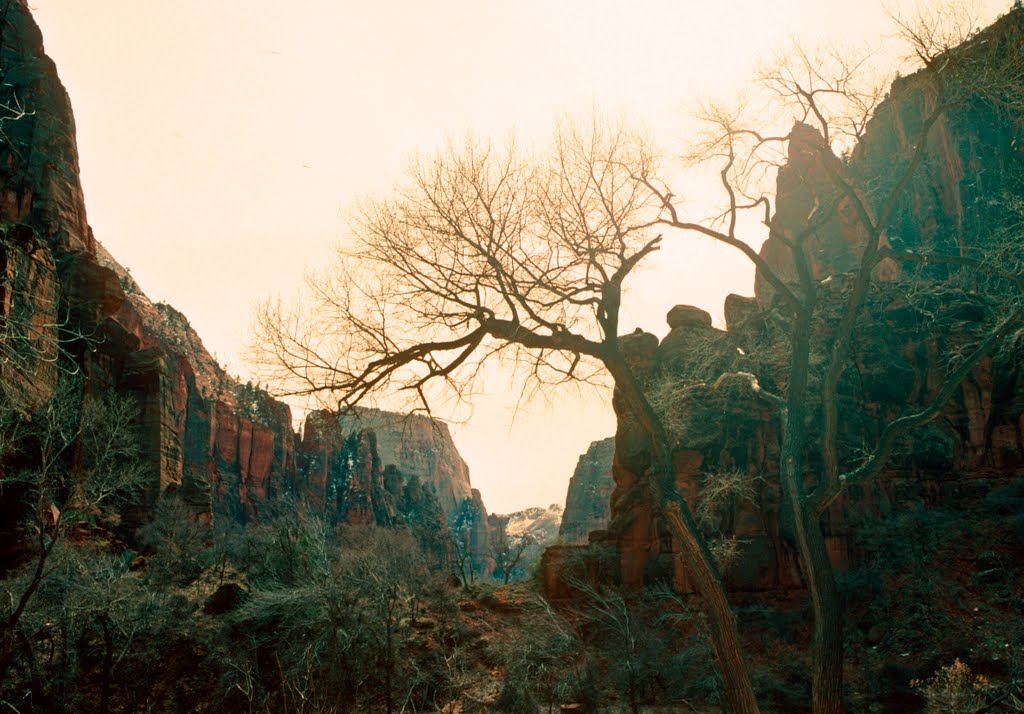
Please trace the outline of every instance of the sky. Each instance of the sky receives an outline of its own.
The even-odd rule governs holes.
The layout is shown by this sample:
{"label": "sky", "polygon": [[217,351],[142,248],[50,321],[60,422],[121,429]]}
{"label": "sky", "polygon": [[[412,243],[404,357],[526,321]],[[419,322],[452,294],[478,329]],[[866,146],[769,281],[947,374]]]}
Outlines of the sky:
{"label": "sky", "polygon": [[[295,295],[306,271],[328,265],[333,247],[346,240],[348,207],[361,196],[388,192],[413,152],[430,153],[452,135],[504,136],[511,128],[526,142],[544,142],[559,115],[586,116],[596,107],[645,128],[671,157],[684,150],[700,100],[733,98],[747,91],[758,64],[797,38],[806,46],[829,41],[876,46],[893,32],[881,4],[843,0],[530,0],[380,0],[29,0],[74,107],[86,206],[95,235],[130,272],[152,300],[169,302],[186,315],[210,351],[234,374],[246,380],[252,372],[243,357],[258,300]],[[453,425],[454,437],[490,512],[563,502],[576,461],[591,442],[614,434],[615,422],[607,394],[561,392],[522,407],[500,372],[492,372],[467,422]],[[667,332],[664,316],[674,304],[698,304],[722,324],[722,302],[728,293],[752,294],[753,270],[732,250],[688,235],[671,235],[627,294],[623,332],[638,326],[661,336]],[[713,199],[705,177],[690,177],[672,188],[694,215],[706,215]],[[1012,3],[981,2],[980,19],[986,23]]]}

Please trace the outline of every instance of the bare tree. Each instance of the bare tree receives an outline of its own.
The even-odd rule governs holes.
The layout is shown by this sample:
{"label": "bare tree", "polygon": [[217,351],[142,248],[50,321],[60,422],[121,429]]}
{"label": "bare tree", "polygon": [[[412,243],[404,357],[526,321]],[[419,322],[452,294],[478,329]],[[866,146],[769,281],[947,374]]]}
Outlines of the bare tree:
{"label": "bare tree", "polygon": [[[971,22],[947,22],[943,30],[924,20],[897,22],[924,68],[915,79],[922,106],[917,132],[908,138],[906,155],[889,157],[896,169],[883,181],[867,181],[839,157],[861,139],[884,94],[875,83],[862,81],[866,62],[833,50],[815,55],[798,48],[784,60],[766,69],[759,77],[786,114],[797,121],[792,131],[772,132],[745,118],[743,113],[710,106],[702,114],[710,129],[693,148],[693,159],[718,165],[726,210],[704,221],[692,222],[683,218],[669,188],[647,174],[641,177],[662,202],[661,225],[707,236],[740,251],[752,262],[788,343],[783,390],[768,389],[764,373],[736,372],[721,375],[714,386],[740,379],[777,414],[781,427],[781,479],[785,520],[789,522],[813,604],[815,624],[813,652],[813,708],[820,713],[842,712],[843,614],[822,528],[822,515],[851,486],[875,478],[892,456],[902,436],[934,419],[978,363],[1019,326],[1024,312],[1018,262],[999,265],[1005,256],[950,254],[892,249],[885,234],[928,149],[930,136],[951,109],[982,95],[993,109],[1018,108],[1024,77],[1020,50],[976,40]],[[953,272],[963,267],[997,285],[1003,308],[993,322],[958,346],[939,384],[929,392],[927,400],[881,426],[875,443],[854,459],[840,447],[839,426],[842,376],[854,367],[854,338],[878,279],[895,277],[895,264],[942,266]],[[772,232],[770,239],[783,246],[784,258],[770,263],[743,231],[744,216],[752,211],[769,225],[771,198],[767,186],[787,153],[808,155],[823,186],[801,216],[789,216],[792,230]],[[847,282],[839,305],[822,298],[822,286],[836,275],[818,274],[812,256],[819,252],[826,225],[841,215],[859,238],[847,265],[838,267]],[[822,425],[817,435],[807,428],[813,418]],[[809,468],[819,469],[809,486],[805,479]],[[826,314],[831,308],[839,314],[835,321]]]}
{"label": "bare tree", "polygon": [[395,692],[399,684],[400,656],[407,633],[409,617],[416,612],[417,589],[423,588],[428,576],[421,553],[407,532],[371,529],[365,533],[359,533],[355,545],[344,550],[338,566],[345,574],[348,582],[355,590],[362,607],[361,618],[374,644],[382,674],[382,684],[387,714],[391,714],[396,709]]}
{"label": "bare tree", "polygon": [[509,534],[505,527],[500,527],[491,544],[491,552],[496,564],[496,569],[502,574],[504,585],[508,584],[515,569],[520,563],[530,547],[534,546],[537,542],[535,537],[528,533]]}
{"label": "bare tree", "polygon": [[[63,541],[70,527],[84,519],[102,514],[102,509],[121,499],[131,498],[145,486],[138,458],[138,446],[135,423],[138,408],[124,396],[82,397],[80,380],[64,374],[53,397],[29,419],[18,413],[0,420],[14,430],[15,439],[11,439],[11,431],[2,441],[9,450],[19,449],[29,456],[29,467],[2,476],[0,488],[15,488],[26,492],[34,504],[26,528],[36,549],[25,577],[13,582],[14,589],[5,588],[0,613],[0,683],[14,657],[20,622],[33,598],[51,571],[47,563],[58,544]],[[84,445],[88,445],[88,455],[75,460],[72,453]],[[13,406],[5,403],[3,410],[14,411]]]}
{"label": "bare tree", "polygon": [[602,383],[610,376],[619,397],[636,417],[651,443],[653,463],[643,485],[660,504],[691,576],[703,597],[732,712],[754,712],[757,706],[739,642],[736,621],[719,574],[686,502],[675,493],[671,449],[665,428],[646,397],[620,336],[620,309],[624,285],[639,264],[658,249],[662,237],[651,232],[663,202],[641,177],[657,172],[655,154],[643,138],[609,123],[586,128],[562,123],[549,150],[528,157],[511,142],[506,147],[470,140],[463,148],[451,144],[435,158],[415,160],[405,181],[390,198],[364,201],[353,224],[356,246],[340,254],[337,268],[311,284],[317,302],[301,311],[266,305],[258,317],[259,358],[287,394],[332,394],[343,409],[382,393],[410,395],[426,410],[432,398],[467,398],[482,365],[496,357],[516,366],[537,385]]}

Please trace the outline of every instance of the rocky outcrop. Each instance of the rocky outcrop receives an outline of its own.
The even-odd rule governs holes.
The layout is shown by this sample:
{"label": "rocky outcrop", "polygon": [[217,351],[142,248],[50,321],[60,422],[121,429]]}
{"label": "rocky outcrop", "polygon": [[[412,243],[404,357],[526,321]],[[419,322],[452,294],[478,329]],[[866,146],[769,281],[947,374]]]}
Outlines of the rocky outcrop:
{"label": "rocky outcrop", "polygon": [[[778,484],[780,431],[776,415],[737,381],[714,390],[717,377],[727,370],[758,373],[766,385],[782,377],[784,365],[771,362],[775,349],[770,336],[754,343],[757,349],[726,364],[706,360],[706,354],[725,354],[733,335],[699,326],[709,343],[691,363],[666,340],[651,351],[652,336],[629,336],[644,352],[640,377],[649,383],[684,374],[664,404],[675,439],[675,489],[686,499],[712,545],[724,557],[721,567],[733,593],[801,589],[803,585],[794,551],[785,532]],[[834,567],[843,571],[858,563],[856,536],[872,520],[892,513],[944,507],[953,500],[979,498],[1019,475],[1024,455],[1020,366],[1010,353],[980,362],[935,421],[915,432],[874,482],[849,489],[826,514],[823,524]],[[975,326],[992,322],[997,306],[968,292],[936,286],[935,304],[920,312],[906,305],[895,285],[874,295],[869,317],[858,329],[856,366],[840,390],[846,416],[839,434],[844,464],[856,463],[859,445],[876,441],[879,425],[904,413],[909,404],[925,404],[933,397],[945,373],[938,341],[975,340]],[[618,419],[612,470],[615,487],[609,500],[607,530],[591,531],[588,546],[562,546],[544,559],[553,571],[542,574],[552,596],[569,595],[559,570],[574,567],[603,574],[631,587],[666,580],[683,592],[692,590],[673,540],[660,521],[659,508],[644,486],[651,462],[649,442],[619,398],[613,401]],[[715,502],[715,486],[727,480],[740,484],[742,495]],[[936,336],[929,314],[936,308],[951,332]],[[838,299],[835,284],[824,283],[819,300]],[[819,454],[807,453],[809,476],[820,472]],[[821,424],[808,425],[813,445]],[[615,552],[613,567],[609,564],[609,544]]]}
{"label": "rocky outcrop", "polygon": [[[924,70],[894,81],[888,97],[878,106],[848,161],[848,172],[857,179],[869,209],[877,213],[893,187],[899,183],[921,137],[921,129],[940,101],[947,107],[928,132],[921,159],[906,189],[899,193],[881,245],[951,256],[971,255],[977,249],[1001,249],[1019,221],[1017,197],[1024,193],[1024,136],[1020,121],[1020,108],[1024,103],[1024,73],[1020,70],[1024,15],[1018,7],[935,63],[943,69],[942,95],[932,74]],[[850,271],[860,253],[864,233],[849,196],[837,195],[833,176],[840,160],[825,146],[818,130],[798,123],[792,131],[787,164],[779,170],[776,203],[770,237],[761,248],[761,256],[786,281],[796,281],[786,241],[810,225],[815,226],[806,248],[816,279]],[[755,279],[755,294],[764,306],[771,291],[761,274]],[[888,261],[877,268],[879,278],[893,279],[899,267]],[[943,267],[932,269],[932,276],[945,276]]]}
{"label": "rocky outcrop", "polygon": [[553,543],[558,536],[563,514],[563,507],[559,504],[551,504],[547,508],[535,507],[525,509],[507,514],[497,515],[491,517],[502,519],[504,531],[512,536],[527,536],[537,543]]}
{"label": "rocky outcrop", "polygon": [[385,464],[393,464],[404,474],[417,477],[422,483],[433,487],[438,501],[451,520],[465,500],[473,497],[468,467],[455,446],[447,426],[444,422],[419,414],[404,415],[370,408],[356,408],[352,414],[336,416],[337,428],[342,433],[369,428],[376,433],[381,458]]}
{"label": "rocky outcrop", "polygon": [[564,510],[558,534],[562,542],[569,544],[586,544],[589,532],[606,529],[610,518],[609,501],[615,484],[612,474],[612,467],[615,449],[615,439],[611,437],[592,443],[585,454],[581,455],[569,484]]}
{"label": "rocky outcrop", "polygon": [[[507,514],[493,514],[489,515],[490,537],[496,549],[501,550],[503,546],[507,557],[511,553],[514,559],[518,554],[518,560],[509,568],[509,576],[512,581],[530,577],[536,572],[536,567],[545,549],[557,542],[564,509],[560,504],[551,504],[547,508],[535,507],[525,509]],[[505,578],[500,566],[494,573],[495,577]]]}
{"label": "rocky outcrop", "polygon": [[[805,252],[814,279],[820,281],[832,275],[849,272],[858,265],[868,234],[855,208],[853,199],[841,191],[835,179],[843,172],[840,160],[826,144],[822,134],[814,127],[797,122],[790,133],[787,162],[778,171],[776,195],[776,212],[771,221],[769,236],[760,249],[760,257],[784,283],[798,284],[798,277],[790,247],[797,238],[802,238]],[[754,292],[760,304],[766,306],[770,304],[771,287],[759,270],[755,277]],[[876,268],[876,279],[891,280],[896,277],[897,266],[888,258]],[[879,246],[888,248],[888,240],[884,235]],[[810,234],[804,238],[801,234],[809,230]]]}
{"label": "rocky outcrop", "polygon": [[[976,248],[1000,248],[1019,221],[1019,206],[1014,198],[1024,194],[1024,134],[1020,118],[1024,85],[1024,74],[1021,70],[1021,48],[1024,37],[1024,13],[1017,7],[939,61],[946,63],[947,75],[944,97],[950,106],[929,131],[922,160],[907,190],[900,195],[887,229],[894,248],[907,247],[949,255],[964,255]],[[927,72],[923,71],[895,80],[887,99],[879,106],[850,159],[851,169],[861,181],[873,179],[880,188],[893,185],[917,144],[922,120],[933,111],[938,100],[937,85]]]}
{"label": "rocky outcrop", "polygon": [[327,515],[329,521],[358,525],[373,524],[383,526],[394,525],[397,516],[396,501],[400,496],[401,478],[397,469],[391,465],[386,472],[378,447],[378,440],[374,432],[369,430],[346,433],[340,430],[334,416],[325,412],[314,412],[307,418],[300,448],[303,493],[313,506]]}

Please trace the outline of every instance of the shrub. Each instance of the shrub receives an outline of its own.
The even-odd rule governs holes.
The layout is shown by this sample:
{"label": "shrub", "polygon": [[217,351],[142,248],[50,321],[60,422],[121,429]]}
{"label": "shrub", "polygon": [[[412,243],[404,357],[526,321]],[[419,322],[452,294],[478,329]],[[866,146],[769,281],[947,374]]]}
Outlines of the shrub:
{"label": "shrub", "polygon": [[957,658],[952,664],[941,668],[929,680],[913,680],[910,685],[922,694],[926,701],[927,711],[948,714],[972,714],[981,710],[986,706],[992,687],[987,677],[972,673],[970,667]]}

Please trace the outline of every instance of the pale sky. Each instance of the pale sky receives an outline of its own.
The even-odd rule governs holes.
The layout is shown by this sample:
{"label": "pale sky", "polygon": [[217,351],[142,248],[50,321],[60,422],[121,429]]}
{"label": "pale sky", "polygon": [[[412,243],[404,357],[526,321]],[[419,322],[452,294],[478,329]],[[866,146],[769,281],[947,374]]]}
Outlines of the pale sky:
{"label": "pale sky", "polygon": [[[358,195],[385,191],[400,174],[405,156],[439,147],[447,134],[503,135],[512,128],[528,141],[544,141],[558,114],[587,115],[595,106],[641,124],[670,152],[682,151],[698,99],[731,99],[746,88],[759,63],[796,36],[807,46],[832,39],[876,45],[891,30],[880,3],[843,0],[516,0],[409,0],[386,2],[324,0],[31,0],[49,52],[75,107],[86,208],[96,236],[132,274],[152,300],[169,302],[186,315],[207,346],[233,374],[249,377],[242,357],[257,300],[296,292],[306,269],[326,265],[333,245],[346,238],[345,212]],[[559,394],[512,417],[516,396],[498,374],[467,424],[454,426],[455,439],[491,512],[562,502],[576,461],[591,442],[614,433],[614,417],[606,399]],[[667,236],[667,245],[634,284],[623,326],[665,334],[664,314],[676,303],[702,305],[720,324],[723,298],[730,292],[752,294],[752,270],[744,258],[691,236]],[[698,216],[707,197],[693,180],[683,186],[691,211]],[[981,17],[986,23],[1012,3],[985,1]]]}

